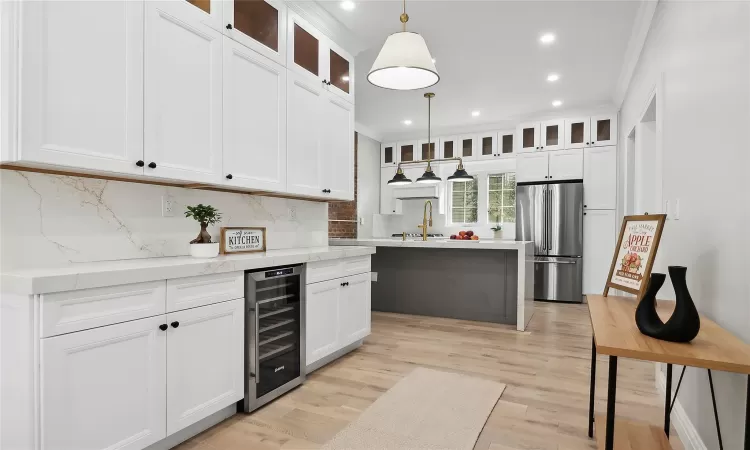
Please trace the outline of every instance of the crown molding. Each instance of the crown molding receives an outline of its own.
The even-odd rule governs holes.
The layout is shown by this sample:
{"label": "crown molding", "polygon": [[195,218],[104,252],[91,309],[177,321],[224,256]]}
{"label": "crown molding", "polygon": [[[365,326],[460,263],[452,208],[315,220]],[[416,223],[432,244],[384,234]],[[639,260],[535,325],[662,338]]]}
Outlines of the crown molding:
{"label": "crown molding", "polygon": [[319,4],[311,0],[306,1],[290,1],[286,2],[288,9],[301,17],[334,42],[355,57],[359,53],[367,48],[360,38],[340,22]]}
{"label": "crown molding", "polygon": [[624,57],[620,73],[612,99],[618,110],[623,102],[636,68],[648,34],[659,0],[641,0],[634,22],[627,48]]}

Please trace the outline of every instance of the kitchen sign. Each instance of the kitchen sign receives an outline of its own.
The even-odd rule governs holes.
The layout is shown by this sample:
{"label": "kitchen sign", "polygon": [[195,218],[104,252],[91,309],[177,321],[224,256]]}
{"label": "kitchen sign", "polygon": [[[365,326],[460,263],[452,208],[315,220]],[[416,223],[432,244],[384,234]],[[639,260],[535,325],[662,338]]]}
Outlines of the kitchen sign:
{"label": "kitchen sign", "polygon": [[629,216],[624,217],[617,245],[609,273],[606,286],[603,295],[606,297],[610,288],[617,289],[634,294],[640,297],[647,287],[666,217],[663,213],[653,215]]}
{"label": "kitchen sign", "polygon": [[262,252],[266,251],[266,227],[221,227],[220,252],[224,254]]}

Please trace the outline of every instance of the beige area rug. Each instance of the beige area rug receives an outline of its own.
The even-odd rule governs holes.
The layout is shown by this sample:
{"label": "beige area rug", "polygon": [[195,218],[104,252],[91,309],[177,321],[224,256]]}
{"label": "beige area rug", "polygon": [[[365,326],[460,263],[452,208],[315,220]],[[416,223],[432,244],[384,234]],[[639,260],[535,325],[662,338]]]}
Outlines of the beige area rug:
{"label": "beige area rug", "polygon": [[323,450],[415,450],[419,449],[472,450],[487,419],[505,388],[504,384],[463,375],[422,368],[417,368],[379,398],[356,419],[323,446]]}

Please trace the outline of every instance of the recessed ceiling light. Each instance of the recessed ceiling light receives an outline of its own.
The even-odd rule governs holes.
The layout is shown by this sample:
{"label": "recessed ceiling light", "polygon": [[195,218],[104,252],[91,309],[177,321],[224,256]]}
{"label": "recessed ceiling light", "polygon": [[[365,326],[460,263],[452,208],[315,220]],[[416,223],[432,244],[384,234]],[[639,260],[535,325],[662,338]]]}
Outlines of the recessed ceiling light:
{"label": "recessed ceiling light", "polygon": [[552,73],[547,76],[547,81],[550,82],[554,82],[559,80],[559,75],[555,73]]}
{"label": "recessed ceiling light", "polygon": [[354,2],[350,0],[345,0],[340,3],[340,7],[345,10],[348,11],[352,11],[356,6]]}
{"label": "recessed ceiling light", "polygon": [[555,41],[556,37],[553,33],[544,33],[540,38],[540,42],[544,44],[550,44]]}
{"label": "recessed ceiling light", "polygon": [[412,120],[408,119],[406,119],[402,121],[403,124],[408,126],[412,124]]}
{"label": "recessed ceiling light", "polygon": [[562,105],[564,103],[560,100],[555,100],[552,102],[552,106],[554,107],[558,107]]}
{"label": "recessed ceiling light", "polygon": [[348,82],[350,79],[350,77],[346,75],[345,75],[341,77],[342,81],[344,81]]}
{"label": "recessed ceiling light", "polygon": [[476,110],[474,111],[472,111],[471,114],[473,117],[478,117],[480,115],[480,111]]}

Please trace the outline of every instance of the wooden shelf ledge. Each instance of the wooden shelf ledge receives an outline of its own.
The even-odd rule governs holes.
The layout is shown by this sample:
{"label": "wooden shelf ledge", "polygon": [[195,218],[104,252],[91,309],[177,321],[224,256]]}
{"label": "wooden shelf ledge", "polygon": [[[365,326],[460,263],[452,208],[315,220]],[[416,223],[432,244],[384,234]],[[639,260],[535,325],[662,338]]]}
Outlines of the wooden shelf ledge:
{"label": "wooden shelf ledge", "polygon": [[[661,427],[648,424],[647,423],[617,418],[615,418],[614,450],[673,450],[666,435]],[[595,436],[597,444],[597,449],[602,450],[605,448],[606,424],[606,414],[597,414],[595,417]]]}

